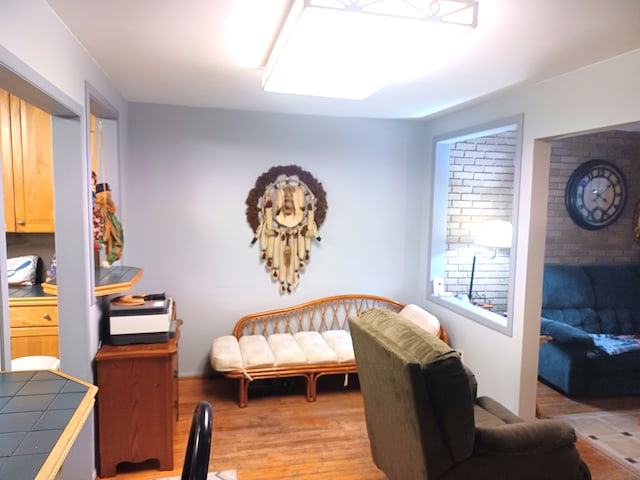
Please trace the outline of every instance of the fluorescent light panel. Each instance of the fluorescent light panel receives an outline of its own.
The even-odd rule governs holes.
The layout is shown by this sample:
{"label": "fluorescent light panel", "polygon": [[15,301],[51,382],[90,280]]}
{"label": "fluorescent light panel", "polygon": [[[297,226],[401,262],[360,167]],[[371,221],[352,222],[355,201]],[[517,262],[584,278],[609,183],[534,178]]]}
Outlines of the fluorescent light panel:
{"label": "fluorescent light panel", "polygon": [[425,73],[457,38],[475,27],[477,16],[477,2],[473,0],[412,0],[294,0],[290,10],[272,50],[263,74],[262,81],[264,91],[360,100],[366,98],[385,85]]}

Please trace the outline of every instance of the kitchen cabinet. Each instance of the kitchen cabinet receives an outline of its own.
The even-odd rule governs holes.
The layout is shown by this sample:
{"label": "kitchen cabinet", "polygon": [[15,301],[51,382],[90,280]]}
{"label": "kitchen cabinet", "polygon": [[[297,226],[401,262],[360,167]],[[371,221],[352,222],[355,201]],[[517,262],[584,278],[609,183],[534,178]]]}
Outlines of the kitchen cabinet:
{"label": "kitchen cabinet", "polygon": [[29,233],[50,233],[55,231],[53,169],[52,138],[51,116],[46,112],[5,91],[0,89],[0,152],[2,160],[5,210],[5,226],[7,232]]}
{"label": "kitchen cabinet", "polygon": [[35,355],[45,355],[59,358],[58,318],[56,298],[44,297],[34,304],[18,305],[10,305],[9,312],[10,320],[11,354],[12,358]]}

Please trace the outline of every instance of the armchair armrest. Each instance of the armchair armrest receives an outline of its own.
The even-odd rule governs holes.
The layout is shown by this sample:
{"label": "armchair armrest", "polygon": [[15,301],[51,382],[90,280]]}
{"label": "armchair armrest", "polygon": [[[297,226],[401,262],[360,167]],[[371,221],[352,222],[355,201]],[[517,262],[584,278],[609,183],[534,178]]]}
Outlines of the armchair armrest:
{"label": "armchair armrest", "polygon": [[582,345],[588,348],[594,348],[594,341],[592,337],[581,329],[572,326],[563,322],[553,320],[542,317],[541,320],[541,334],[552,336],[552,341],[565,344]]}
{"label": "armchair armrest", "polygon": [[505,454],[532,453],[555,450],[560,448],[572,446],[576,441],[576,435],[573,427],[563,421],[549,420],[537,420],[537,421],[508,424],[497,427],[476,427],[475,449],[480,453]]}

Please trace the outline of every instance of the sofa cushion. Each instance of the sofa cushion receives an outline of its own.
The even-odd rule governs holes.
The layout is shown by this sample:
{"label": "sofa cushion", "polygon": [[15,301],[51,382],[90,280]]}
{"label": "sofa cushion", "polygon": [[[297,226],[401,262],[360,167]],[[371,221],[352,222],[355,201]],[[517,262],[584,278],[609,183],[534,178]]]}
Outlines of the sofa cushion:
{"label": "sofa cushion", "polygon": [[241,370],[244,366],[242,356],[237,338],[232,335],[225,335],[214,339],[211,347],[210,362],[213,369],[220,372],[226,372],[236,370]]}
{"label": "sofa cushion", "polygon": [[591,308],[595,307],[595,296],[590,279],[581,266],[567,265],[558,265],[546,264],[544,270],[542,300],[542,309],[576,309]]}
{"label": "sofa cushion", "polygon": [[626,307],[618,307],[614,308],[602,308],[597,311],[600,321],[600,333],[605,334],[617,334],[628,335],[640,332],[640,325],[637,324],[635,319],[633,310]]}
{"label": "sofa cushion", "polygon": [[595,297],[595,307],[598,308],[624,307],[629,308],[640,308],[640,298],[637,292],[640,291],[640,279],[631,269],[624,266],[612,265],[590,265],[582,267],[593,285]]}
{"label": "sofa cushion", "polygon": [[273,353],[275,361],[274,366],[288,366],[303,365],[307,363],[307,358],[304,352],[292,335],[287,333],[288,334],[272,334],[268,336],[267,341],[268,345]]}
{"label": "sofa cushion", "polygon": [[637,376],[640,371],[640,350],[633,350],[613,355],[609,355],[593,351],[589,353],[589,360],[586,365],[590,373],[604,376],[614,374],[618,374],[628,372],[628,376]]}
{"label": "sofa cushion", "polygon": [[474,413],[475,423],[476,427],[487,428],[495,427],[499,427],[505,424],[505,422],[497,416],[491,412],[485,409],[478,405],[474,405]]}
{"label": "sofa cushion", "polygon": [[640,279],[631,268],[617,265],[591,265],[583,268],[591,280],[595,294],[595,307],[600,317],[601,323],[601,333],[626,334],[632,334],[640,332],[640,289]]}
{"label": "sofa cushion", "polygon": [[549,319],[564,323],[573,327],[581,329],[588,333],[602,333],[601,328],[601,321],[599,316],[594,308],[588,307],[590,308],[572,308],[556,309],[542,308],[542,316]]}
{"label": "sofa cushion", "polygon": [[245,369],[270,367],[274,365],[275,359],[266,339],[263,335],[243,335],[238,341],[244,364]]}
{"label": "sofa cushion", "polygon": [[594,341],[593,337],[580,328],[571,326],[571,325],[561,321],[557,321],[543,317],[541,319],[541,333],[544,335],[550,335],[556,343],[565,344],[581,345],[587,348],[594,348]]}
{"label": "sofa cushion", "polygon": [[355,356],[351,336],[349,332],[345,330],[329,330],[322,333],[323,338],[336,354],[338,363],[353,362],[355,361]]}
{"label": "sofa cushion", "polygon": [[293,335],[296,341],[306,356],[307,363],[314,364],[337,363],[337,354],[327,343],[319,332],[315,331],[301,331],[303,332],[298,332]]}

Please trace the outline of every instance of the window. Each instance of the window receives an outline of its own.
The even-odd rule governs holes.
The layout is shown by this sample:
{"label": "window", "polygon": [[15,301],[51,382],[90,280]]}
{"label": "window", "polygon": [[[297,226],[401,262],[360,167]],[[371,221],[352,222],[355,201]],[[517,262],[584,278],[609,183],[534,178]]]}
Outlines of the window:
{"label": "window", "polygon": [[492,125],[445,137],[436,141],[433,192],[433,211],[430,276],[430,298],[479,322],[506,334],[511,335],[510,306],[514,251],[511,247],[516,218],[516,204],[521,142],[520,119],[510,119]]}

